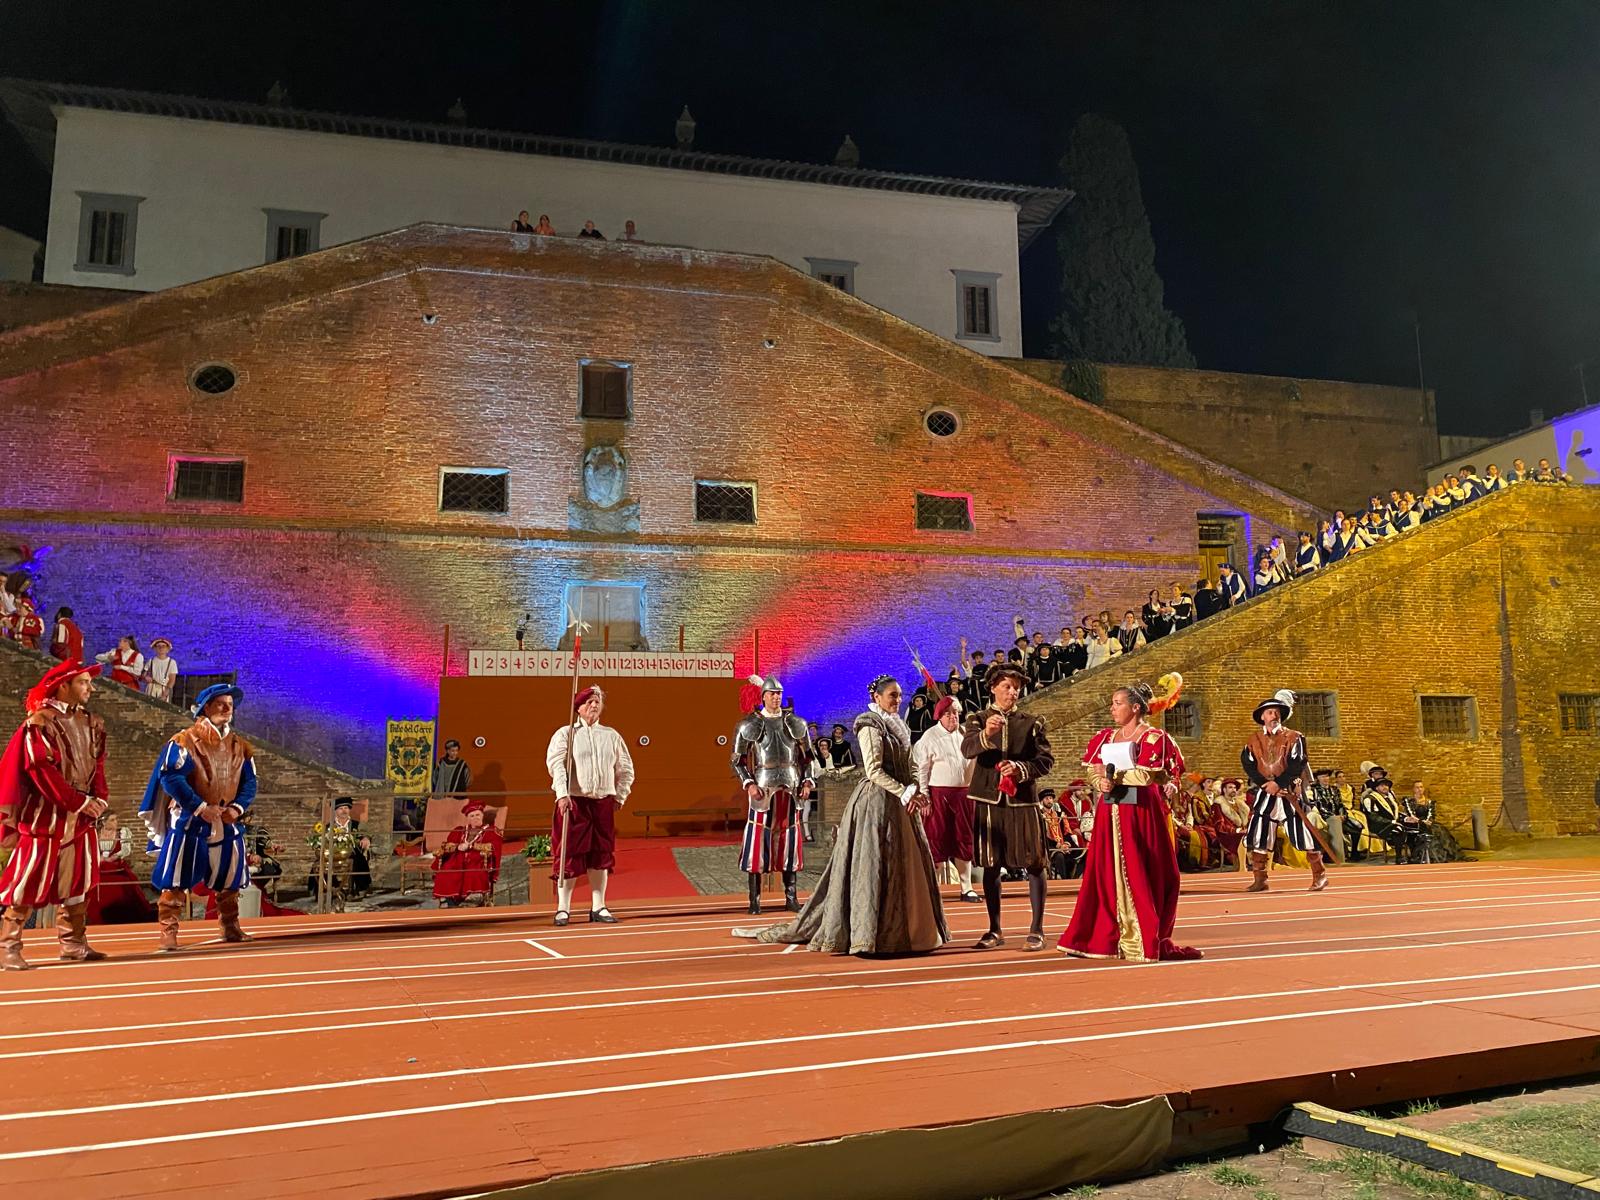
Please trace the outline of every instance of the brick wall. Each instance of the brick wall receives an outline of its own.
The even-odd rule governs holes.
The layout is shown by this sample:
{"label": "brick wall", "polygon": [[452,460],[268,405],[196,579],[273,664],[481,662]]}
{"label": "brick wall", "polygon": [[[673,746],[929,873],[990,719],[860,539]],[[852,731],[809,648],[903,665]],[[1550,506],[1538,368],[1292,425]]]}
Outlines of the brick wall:
{"label": "brick wall", "polygon": [[[863,681],[880,669],[907,670],[906,637],[947,670],[960,633],[989,649],[1008,642],[1014,613],[1053,630],[1087,609],[1125,606],[1149,588],[1196,574],[1196,514],[1229,510],[1250,516],[1256,541],[1304,522],[1305,505],[1190,451],[764,258],[421,227],[162,293],[0,339],[0,412],[17,436],[0,442],[0,533],[53,549],[38,589],[46,604],[72,603],[98,651],[124,632],[171,637],[185,669],[238,669],[259,728],[277,740],[361,773],[377,772],[383,717],[429,714],[446,624],[455,648],[507,644],[518,615],[534,612],[529,645],[556,644],[569,582],[642,582],[650,645],[672,648],[682,624],[693,649],[734,648],[745,671],[759,630],[765,666],[785,669],[816,712],[842,715],[858,706]],[[629,495],[640,503],[640,533],[599,536],[566,528],[586,446],[615,441],[630,458]],[[181,504],[166,500],[169,454],[241,456],[247,464],[243,505]],[[438,469],[445,464],[509,468],[510,513],[469,518],[438,512]],[[634,414],[626,423],[578,419],[578,361],[589,356],[632,363]],[[695,478],[754,482],[760,519],[756,526],[697,524],[692,507]],[[974,533],[917,532],[912,514],[918,488],[971,494]],[[224,361],[240,382],[222,398],[188,387],[195,366]],[[937,405],[960,417],[960,433],[942,441],[923,431],[923,414]],[[53,465],[41,472],[26,432],[50,430]]]}
{"label": "brick wall", "polygon": [[[1059,751],[1057,779],[1071,778],[1090,735],[1108,722],[1106,705],[1115,686],[1177,670],[1186,678],[1185,696],[1200,706],[1201,735],[1180,743],[1191,768],[1212,775],[1240,775],[1239,751],[1251,729],[1252,708],[1280,687],[1337,693],[1339,737],[1308,739],[1312,764],[1341,767],[1353,783],[1362,759],[1381,762],[1406,791],[1416,778],[1428,781],[1446,823],[1465,828],[1472,803],[1483,802],[1501,838],[1514,829],[1545,835],[1594,831],[1600,736],[1561,734],[1558,693],[1600,693],[1600,571],[1591,549],[1600,528],[1600,497],[1588,489],[1524,487],[1496,496],[1087,674],[1046,693],[1033,706],[1046,716]],[[1423,695],[1470,696],[1476,705],[1477,736],[1461,740],[1422,736],[1418,698]]]}
{"label": "brick wall", "polygon": [[[240,709],[240,730],[252,743],[259,782],[259,797],[252,807],[251,823],[266,829],[286,849],[282,860],[287,878],[304,879],[311,869],[310,852],[304,840],[326,797],[355,794],[367,784],[260,741],[251,722],[247,697]],[[107,777],[110,805],[142,850],[144,826],[137,813],[155,761],[168,738],[193,722],[188,712],[98,681],[91,707],[107,724]],[[23,715],[23,697],[55,661],[42,654],[21,649],[10,641],[0,641],[0,695],[6,720],[0,736],[8,739]],[[387,869],[394,839],[387,832],[374,832],[375,870]],[[391,824],[384,799],[373,801],[368,823],[376,831],[386,831]],[[136,851],[133,866],[147,880],[154,861]]]}
{"label": "brick wall", "polygon": [[[1414,388],[1196,370],[1104,364],[1104,408],[1327,510],[1363,506],[1373,491],[1425,486],[1425,468],[1439,460],[1441,452],[1432,392],[1425,398]],[[1011,365],[1049,383],[1060,385],[1061,363],[1048,360],[1007,360]]]}

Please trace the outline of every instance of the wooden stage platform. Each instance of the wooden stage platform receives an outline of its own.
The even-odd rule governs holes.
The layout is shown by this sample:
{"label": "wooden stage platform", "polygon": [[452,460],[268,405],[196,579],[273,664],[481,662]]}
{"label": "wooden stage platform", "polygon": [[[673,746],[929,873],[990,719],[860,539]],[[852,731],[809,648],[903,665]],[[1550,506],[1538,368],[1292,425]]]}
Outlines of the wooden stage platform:
{"label": "wooden stage platform", "polygon": [[[521,910],[259,921],[247,947],[200,944],[214,926],[186,926],[183,954],[155,957],[151,930],[114,928],[94,940],[117,958],[101,965],[56,965],[48,934],[29,934],[30,955],[43,969],[0,978],[0,1193],[39,1200],[57,1197],[397,1197],[462,1195],[610,1168],[1082,1105],[1169,1096],[1180,1149],[1270,1117],[1285,1104],[1305,1098],[1343,1107],[1600,1070],[1600,862],[1343,868],[1323,895],[1304,892],[1305,876],[1278,872],[1267,895],[1243,895],[1244,875],[1186,876],[1178,936],[1206,951],[1203,962],[1130,966],[1019,952],[1026,900],[1007,898],[1011,943],[995,952],[968,949],[984,924],[981,905],[947,904],[957,943],[926,958],[867,962],[733,940],[728,931],[751,920],[708,901],[624,915],[623,925],[551,928],[547,915]],[[1072,908],[1071,884],[1050,898],[1052,947]],[[773,1177],[762,1199],[805,1193],[805,1179]],[[669,1195],[646,1170],[632,1174],[637,1196]],[[986,1196],[979,1161],[969,1195]]]}

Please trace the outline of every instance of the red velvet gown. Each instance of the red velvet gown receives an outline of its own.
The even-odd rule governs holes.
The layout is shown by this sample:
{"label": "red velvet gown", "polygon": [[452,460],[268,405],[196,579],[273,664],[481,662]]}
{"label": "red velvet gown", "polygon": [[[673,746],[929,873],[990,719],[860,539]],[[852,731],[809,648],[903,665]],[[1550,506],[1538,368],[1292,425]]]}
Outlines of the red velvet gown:
{"label": "red velvet gown", "polygon": [[[1077,956],[1145,962],[1199,957],[1199,951],[1177,945],[1172,939],[1179,896],[1180,878],[1167,805],[1158,779],[1132,788],[1135,803],[1110,803],[1103,799],[1097,808],[1083,878],[1071,922],[1058,943],[1058,949]],[[1150,729],[1138,736],[1135,765],[1173,780],[1181,778],[1185,764],[1176,743],[1163,731]],[[1117,730],[1107,728],[1094,735],[1084,756],[1085,766],[1099,763],[1101,748]]]}
{"label": "red velvet gown", "polygon": [[449,853],[437,855],[433,864],[435,897],[441,899],[463,899],[475,895],[487,895],[493,891],[500,870],[502,838],[495,826],[484,826],[469,831],[465,825],[453,828],[446,842],[459,848]]}

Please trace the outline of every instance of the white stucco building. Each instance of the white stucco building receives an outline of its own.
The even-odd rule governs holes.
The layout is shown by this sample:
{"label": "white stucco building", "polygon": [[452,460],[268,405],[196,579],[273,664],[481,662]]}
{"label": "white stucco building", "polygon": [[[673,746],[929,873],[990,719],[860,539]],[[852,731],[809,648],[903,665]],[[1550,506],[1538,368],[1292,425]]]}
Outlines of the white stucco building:
{"label": "white stucco building", "polygon": [[1019,255],[1069,201],[1070,191],[704,153],[690,149],[624,145],[306,111],[280,105],[221,102],[130,91],[0,80],[0,104],[52,175],[44,282],[154,291],[421,222],[508,228],[520,210],[549,215],[558,233],[571,236],[589,219],[609,238],[619,238],[628,219],[649,242],[769,255],[832,282],[918,326],[992,355],[1021,355]]}

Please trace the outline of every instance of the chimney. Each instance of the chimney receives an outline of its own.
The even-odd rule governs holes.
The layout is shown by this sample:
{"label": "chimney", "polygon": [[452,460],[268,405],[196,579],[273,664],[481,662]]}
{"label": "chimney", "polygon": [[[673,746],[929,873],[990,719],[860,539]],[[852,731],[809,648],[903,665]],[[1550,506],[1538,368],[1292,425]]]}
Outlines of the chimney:
{"label": "chimney", "polygon": [[446,116],[451,123],[458,124],[465,124],[467,113],[462,103],[461,97],[458,96],[453,104],[447,111]]}
{"label": "chimney", "polygon": [[846,134],[834,157],[834,164],[839,167],[852,168],[860,167],[860,153],[858,147],[850,135]]}
{"label": "chimney", "polygon": [[686,104],[682,110],[675,124],[676,145],[679,150],[686,151],[692,150],[696,127],[696,123]]}

